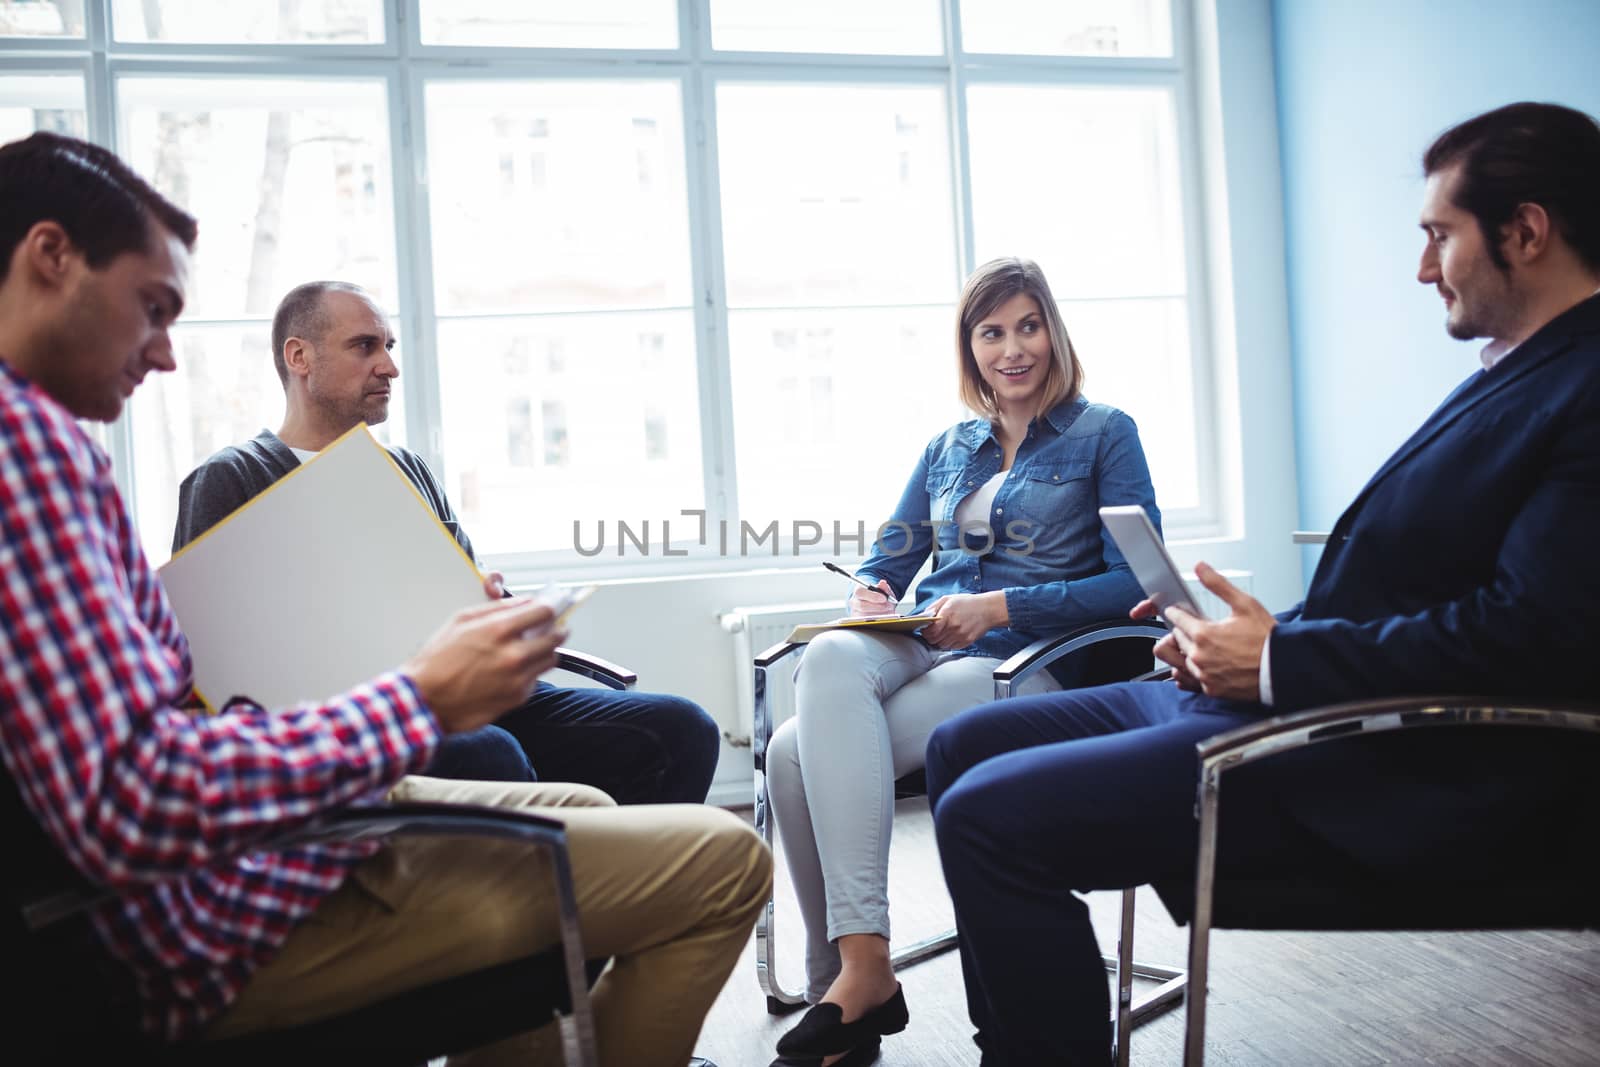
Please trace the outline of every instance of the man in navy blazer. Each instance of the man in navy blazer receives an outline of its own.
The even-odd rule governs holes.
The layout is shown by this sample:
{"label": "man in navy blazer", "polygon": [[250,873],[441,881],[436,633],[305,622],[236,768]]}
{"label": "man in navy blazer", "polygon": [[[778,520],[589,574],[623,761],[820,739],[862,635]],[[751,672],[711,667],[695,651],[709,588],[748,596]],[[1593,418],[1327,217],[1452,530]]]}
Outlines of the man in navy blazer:
{"label": "man in navy blazer", "polygon": [[[1442,693],[1583,700],[1600,691],[1590,657],[1600,635],[1600,196],[1600,124],[1566,107],[1520,103],[1486,113],[1445,132],[1425,153],[1424,248],[1417,280],[1440,291],[1451,337],[1489,339],[1477,368],[1376,473],[1334,526],[1304,603],[1275,616],[1202,563],[1197,576],[1231,608],[1228,617],[1209,621],[1169,608],[1173,632],[1155,647],[1177,685],[1137,683],[1024,698],[978,707],[940,726],[929,742],[927,773],[942,862],[955,904],[969,1008],[986,1065],[1107,1064],[1110,1046],[1108,986],[1085,906],[1071,891],[1118,888],[1184,877],[1195,863],[1196,741],[1267,715],[1346,700]],[[1492,750],[1472,736],[1323,746],[1256,769],[1246,784],[1264,803],[1243,806],[1250,824],[1231,823],[1219,846],[1223,872],[1406,874],[1423,870],[1468,880],[1548,857],[1539,814],[1574,799],[1581,781],[1576,759],[1541,737],[1493,738]]]}

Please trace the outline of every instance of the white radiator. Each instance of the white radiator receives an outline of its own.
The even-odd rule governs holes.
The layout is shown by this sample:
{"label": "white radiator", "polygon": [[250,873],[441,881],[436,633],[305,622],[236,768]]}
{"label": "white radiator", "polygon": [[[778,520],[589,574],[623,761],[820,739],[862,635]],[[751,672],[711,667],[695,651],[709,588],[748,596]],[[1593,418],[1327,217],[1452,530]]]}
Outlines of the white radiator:
{"label": "white radiator", "polygon": [[[727,736],[731,744],[749,746],[753,711],[753,660],[756,655],[783,641],[795,626],[826,621],[842,616],[845,610],[842,600],[734,607],[719,615],[719,621],[734,641],[734,665],[739,727]],[[769,672],[768,692],[774,728],[794,713],[794,689],[792,677],[799,658],[792,654]]]}

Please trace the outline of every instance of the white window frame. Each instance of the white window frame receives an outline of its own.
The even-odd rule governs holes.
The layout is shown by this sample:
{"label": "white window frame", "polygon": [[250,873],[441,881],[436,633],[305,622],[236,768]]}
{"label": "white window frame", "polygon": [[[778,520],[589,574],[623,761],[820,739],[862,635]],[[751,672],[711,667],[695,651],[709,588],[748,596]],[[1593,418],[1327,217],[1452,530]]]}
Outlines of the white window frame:
{"label": "white window frame", "polygon": [[[404,397],[407,443],[438,471],[444,470],[430,230],[424,85],[429,79],[677,79],[681,90],[706,521],[739,524],[717,159],[716,88],[720,82],[821,83],[944,86],[949,110],[952,206],[957,260],[951,271],[955,285],[975,268],[965,93],[967,85],[1005,83],[1157,87],[1171,94],[1178,138],[1200,506],[1165,514],[1169,541],[1229,537],[1239,475],[1228,470],[1214,346],[1197,88],[1194,14],[1190,0],[1171,0],[1173,56],[1158,58],[1056,57],[968,54],[962,50],[958,0],[938,0],[944,51],[931,57],[713,51],[708,0],[677,0],[679,45],[676,49],[618,50],[423,45],[417,0],[384,0],[385,42],[374,44],[241,45],[112,42],[110,0],[86,0],[84,39],[0,38],[0,57],[7,71],[78,73],[85,78],[89,138],[117,150],[117,79],[123,75],[360,78],[383,80],[387,89],[400,321],[407,379]],[[777,557],[721,558],[713,535],[707,547],[690,546],[688,556],[618,558],[611,550],[589,559],[565,550],[496,555],[483,561],[519,583],[555,577],[617,578],[744,570],[776,566],[815,566],[816,548],[796,555],[786,543]],[[125,416],[106,435],[122,490],[131,502],[136,498],[131,431]],[[615,517],[673,519],[677,516],[629,516],[621,500]]]}

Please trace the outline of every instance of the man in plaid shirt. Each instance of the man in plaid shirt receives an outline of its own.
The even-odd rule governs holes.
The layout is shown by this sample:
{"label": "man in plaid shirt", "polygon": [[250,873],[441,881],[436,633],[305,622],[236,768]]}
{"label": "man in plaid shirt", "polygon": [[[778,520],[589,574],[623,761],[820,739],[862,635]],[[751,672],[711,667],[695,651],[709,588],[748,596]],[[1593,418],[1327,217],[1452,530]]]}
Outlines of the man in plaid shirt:
{"label": "man in plaid shirt", "polygon": [[[189,650],[115,486],[109,459],[74,420],[112,421],[148,372],[175,369],[169,330],[182,309],[197,225],[103,149],[47,133],[0,148],[0,747],[25,834],[41,832],[81,878],[114,893],[90,915],[97,950],[134,991],[144,1029],[165,1038],[230,1036],[335,1014],[420,986],[532,954],[556,942],[555,906],[538,862],[509,845],[460,838],[262,852],[251,848],[336,806],[390,799],[447,800],[521,807],[564,805],[586,948],[618,961],[594,991],[603,1063],[681,1067],[767,893],[771,862],[758,838],[731,814],[694,805],[618,808],[584,786],[461,783],[414,777],[445,735],[481,726],[526,696],[564,638],[547,607],[522,599],[491,600],[455,615],[407,664],[325,702],[269,711],[240,704],[214,717],[193,716]],[[554,1055],[546,1030],[475,1053],[473,1063]]]}

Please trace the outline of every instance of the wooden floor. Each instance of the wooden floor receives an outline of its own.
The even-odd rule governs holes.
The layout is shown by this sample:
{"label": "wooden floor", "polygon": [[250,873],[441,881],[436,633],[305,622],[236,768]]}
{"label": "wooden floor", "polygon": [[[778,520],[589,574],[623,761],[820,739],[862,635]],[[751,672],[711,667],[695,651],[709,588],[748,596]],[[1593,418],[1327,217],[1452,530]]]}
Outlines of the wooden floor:
{"label": "wooden floor", "polygon": [[[1457,1067],[1576,1067],[1600,1064],[1600,936],[1535,931],[1452,934],[1287,934],[1221,930],[1213,935],[1207,1062],[1215,1067],[1311,1067],[1319,1065],[1430,1064]],[[979,1059],[966,1015],[955,952],[910,967],[901,974],[912,1018],[908,1031],[884,1041],[881,1067],[974,1067]],[[949,902],[943,891],[925,807],[903,801],[897,818],[889,887],[897,942],[916,940],[950,927]],[[770,1017],[755,979],[753,940],[709,1016],[696,1051],[723,1067],[767,1067],[777,1038],[798,1016]],[[1175,927],[1153,893],[1140,891],[1136,956],[1181,967],[1186,951],[1186,928]],[[1182,1062],[1182,1006],[1135,1030],[1131,1061],[1138,1067],[1174,1067]],[[779,857],[779,966],[789,987],[799,986],[801,930]],[[1103,949],[1113,950],[1120,894],[1089,897]]]}

